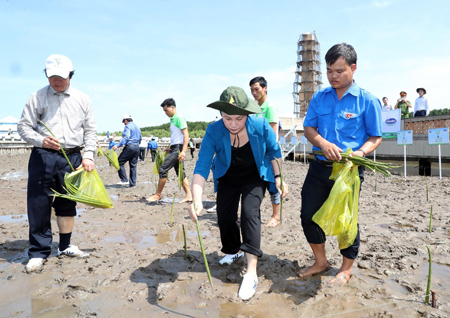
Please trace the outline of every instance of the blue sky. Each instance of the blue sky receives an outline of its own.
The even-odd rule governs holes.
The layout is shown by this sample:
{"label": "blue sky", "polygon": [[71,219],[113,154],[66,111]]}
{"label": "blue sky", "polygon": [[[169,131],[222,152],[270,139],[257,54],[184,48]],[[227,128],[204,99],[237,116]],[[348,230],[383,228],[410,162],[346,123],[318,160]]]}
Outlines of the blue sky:
{"label": "blue sky", "polygon": [[425,86],[431,108],[450,108],[446,84],[450,73],[450,23],[447,15],[450,10],[450,2],[444,1],[369,0],[363,1],[178,1],[171,0],[137,1],[82,1],[34,1],[0,0],[0,22],[2,46],[0,50],[0,119],[9,115],[20,118],[24,105],[30,94],[48,84],[43,71],[46,58],[52,54],[64,54],[72,60],[75,70],[71,85],[91,96],[99,132],[123,130],[122,115],[130,112],[138,126],[153,126],[169,122],[159,105],[165,98],[172,97],[176,100],[179,112],[189,121],[212,121],[218,112],[204,107],[209,103],[215,101],[227,86],[239,86],[245,89],[251,98],[247,83],[255,76],[262,75],[268,80],[269,97],[283,115],[291,115],[294,107],[292,95],[298,38],[301,34],[315,31],[320,42],[324,87],[328,86],[324,57],[327,50],[336,43],[346,42],[354,46],[358,55],[358,67],[355,77],[357,84],[380,98],[387,96],[393,105],[401,90],[407,91],[411,102],[417,97],[415,88]]}

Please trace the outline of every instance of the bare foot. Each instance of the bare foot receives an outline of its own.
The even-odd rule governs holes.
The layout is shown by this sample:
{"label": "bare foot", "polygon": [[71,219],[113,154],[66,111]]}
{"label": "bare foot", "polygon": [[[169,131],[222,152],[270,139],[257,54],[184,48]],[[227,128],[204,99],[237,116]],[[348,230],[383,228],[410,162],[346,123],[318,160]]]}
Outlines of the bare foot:
{"label": "bare foot", "polygon": [[328,268],[328,264],[321,264],[315,263],[311,266],[306,268],[301,269],[298,273],[298,277],[301,278],[324,272]]}
{"label": "bare foot", "polygon": [[178,203],[192,203],[192,197],[187,197],[185,198]]}
{"label": "bare foot", "polygon": [[159,194],[155,194],[146,199],[147,202],[149,203],[153,203],[159,201],[161,199],[161,195]]}
{"label": "bare foot", "polygon": [[266,224],[266,227],[271,227],[273,228],[279,225],[279,220],[273,217],[272,217],[270,221]]}
{"label": "bare foot", "polygon": [[338,274],[328,283],[331,285],[344,285],[348,282],[351,277],[351,271],[341,271],[343,272],[338,272]]}

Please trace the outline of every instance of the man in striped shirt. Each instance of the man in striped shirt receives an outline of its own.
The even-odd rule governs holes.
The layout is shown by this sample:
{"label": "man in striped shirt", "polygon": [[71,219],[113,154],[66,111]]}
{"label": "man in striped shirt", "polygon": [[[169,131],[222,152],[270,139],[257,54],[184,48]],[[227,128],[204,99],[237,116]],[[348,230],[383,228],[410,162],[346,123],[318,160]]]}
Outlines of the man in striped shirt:
{"label": "man in striped shirt", "polygon": [[[87,95],[69,85],[74,72],[72,62],[66,56],[54,54],[47,59],[45,71],[49,84],[31,95],[25,105],[18,127],[19,134],[26,142],[34,146],[30,158],[28,174],[27,208],[29,223],[29,233],[30,247],[28,251],[29,261],[26,267],[27,272],[40,271],[46,259],[51,253],[52,234],[51,223],[51,207],[55,210],[57,224],[59,229],[59,241],[58,256],[85,257],[90,256],[70,243],[76,212],[76,203],[63,198],[55,198],[51,196],[52,189],[64,194],[64,174],[72,171],[62,152],[66,153],[71,164],[76,169],[83,168],[87,171],[92,171],[95,167],[93,159],[97,141],[96,126],[90,99]],[[54,137],[50,132],[42,123],[46,125],[52,132]],[[84,148],[83,156],[80,152]]]}

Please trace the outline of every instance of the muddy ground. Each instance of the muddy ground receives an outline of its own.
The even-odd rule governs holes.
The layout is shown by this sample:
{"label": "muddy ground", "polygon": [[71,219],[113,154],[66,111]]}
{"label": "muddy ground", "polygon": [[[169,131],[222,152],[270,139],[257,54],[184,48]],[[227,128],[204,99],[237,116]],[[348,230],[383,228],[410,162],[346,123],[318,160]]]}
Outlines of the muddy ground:
{"label": "muddy ground", "polygon": [[[0,170],[1,203],[0,210],[0,317],[450,317],[450,227],[449,214],[450,178],[429,177],[429,202],[426,196],[426,182],[423,177],[413,176],[404,181],[402,175],[384,179],[366,172],[360,203],[361,250],[353,269],[353,275],[348,284],[340,287],[331,286],[327,283],[337,273],[341,260],[335,238],[329,237],[326,248],[331,268],[323,274],[303,279],[296,279],[297,270],[313,263],[312,254],[303,235],[299,218],[301,188],[308,168],[301,163],[285,162],[284,173],[290,186],[290,193],[284,205],[283,224],[273,229],[264,227],[262,231],[262,248],[264,255],[258,262],[259,285],[255,296],[248,302],[241,301],[236,295],[246,267],[244,258],[228,267],[217,264],[222,256],[216,215],[205,213],[200,216],[200,226],[214,285],[210,287],[205,270],[194,223],[187,217],[186,204],[174,203],[174,223],[170,224],[171,202],[177,192],[176,202],[184,195],[178,190],[173,169],[163,193],[163,201],[154,205],[145,204],[145,197],[155,192],[155,182],[150,161],[138,164],[137,187],[131,189],[114,185],[119,181],[116,171],[108,165],[105,156],[97,159],[98,170],[113,201],[115,208],[106,210],[78,205],[80,215],[76,217],[72,243],[91,253],[91,258],[83,260],[56,257],[58,234],[56,222],[52,217],[54,240],[52,254],[40,273],[26,274],[23,267],[27,264],[28,226],[26,215],[26,196],[28,155],[2,155]],[[428,271],[428,257],[426,245],[430,247],[433,259],[431,288],[437,295],[437,309],[424,304]],[[214,203],[213,184],[207,182],[204,207],[211,207]],[[261,213],[263,222],[269,221],[271,214],[270,200],[265,198]],[[184,259],[182,227],[183,223],[187,232],[188,259]],[[191,181],[195,160],[186,159],[187,175]],[[432,234],[428,233],[431,205],[433,209]]]}

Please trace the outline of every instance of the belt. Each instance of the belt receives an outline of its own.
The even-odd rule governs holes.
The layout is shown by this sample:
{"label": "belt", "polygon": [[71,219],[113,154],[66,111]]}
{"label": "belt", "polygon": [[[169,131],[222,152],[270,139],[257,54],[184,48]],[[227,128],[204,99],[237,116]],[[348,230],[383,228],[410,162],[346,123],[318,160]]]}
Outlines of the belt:
{"label": "belt", "polygon": [[[78,153],[85,147],[80,146],[79,147],[71,148],[62,148],[66,154]],[[59,152],[62,153],[61,149],[60,148]]]}
{"label": "belt", "polygon": [[321,160],[316,156],[315,155],[313,160],[324,166],[332,166],[333,164],[333,162],[329,162],[327,161]]}

